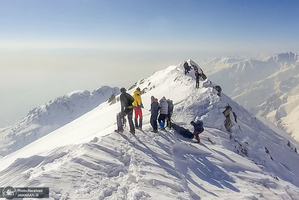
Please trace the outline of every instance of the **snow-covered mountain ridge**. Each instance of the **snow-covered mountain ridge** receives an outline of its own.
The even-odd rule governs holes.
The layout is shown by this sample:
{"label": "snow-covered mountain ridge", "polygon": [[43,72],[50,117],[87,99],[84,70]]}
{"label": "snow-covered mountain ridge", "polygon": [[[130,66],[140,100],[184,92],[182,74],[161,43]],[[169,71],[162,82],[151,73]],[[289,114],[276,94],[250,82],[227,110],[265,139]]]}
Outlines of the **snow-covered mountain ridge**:
{"label": "snow-covered mountain ridge", "polygon": [[[201,88],[195,88],[194,71],[186,76],[181,63],[157,72],[145,79],[138,81],[128,92],[132,94],[138,86],[145,92],[142,96],[144,107],[143,111],[144,121],[143,131],[136,131],[136,138],[127,131],[121,135],[114,132],[116,116],[120,109],[119,103],[113,104],[103,103],[91,111],[60,128],[25,146],[21,149],[0,159],[0,186],[42,186],[50,188],[50,199],[108,199],[112,200],[125,199],[175,199],[180,200],[195,199],[299,199],[299,156],[295,151],[299,146],[297,142],[283,133],[277,134],[259,121],[243,108],[224,94],[219,97],[210,80],[201,81]],[[190,139],[184,138],[171,129],[152,134],[149,119],[150,98],[152,95],[160,99],[164,96],[174,101],[174,107],[173,120],[178,124],[191,130],[190,121],[199,118],[204,122],[205,131],[201,135],[202,144],[193,144]],[[237,116],[237,123],[232,116],[231,132],[227,132],[224,126],[225,117],[222,113],[229,104]]]}
{"label": "snow-covered mountain ridge", "polygon": [[276,125],[280,126],[293,136],[295,139],[299,140],[299,129],[298,125],[299,115],[298,109],[299,101],[298,93],[299,89],[299,63],[298,54],[290,52],[291,53],[284,53],[273,56],[269,56],[259,57],[258,59],[246,58],[227,58],[215,59],[200,66],[207,70],[207,74],[211,80],[220,85],[225,93],[244,107],[254,114],[266,118]]}
{"label": "snow-covered mountain ridge", "polygon": [[0,157],[4,156],[17,150],[30,143],[59,128],[88,112],[110,98],[112,94],[116,95],[120,93],[117,87],[113,88],[106,86],[104,86],[92,92],[85,90],[72,92],[65,95],[57,98],[51,101],[46,104],[39,107],[35,108],[29,112],[27,116],[22,120],[14,125],[1,130],[0,133],[1,140],[0,149]]}

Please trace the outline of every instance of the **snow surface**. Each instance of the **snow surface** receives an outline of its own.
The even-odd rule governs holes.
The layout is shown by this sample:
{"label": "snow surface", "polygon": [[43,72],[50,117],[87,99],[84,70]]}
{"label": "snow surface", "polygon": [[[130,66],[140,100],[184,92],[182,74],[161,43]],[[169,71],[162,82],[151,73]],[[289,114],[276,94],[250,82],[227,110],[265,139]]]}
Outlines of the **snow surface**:
{"label": "snow surface", "polygon": [[[9,186],[20,187],[31,186],[41,186],[50,188],[50,199],[58,200],[75,199],[105,199],[109,200],[130,199],[161,199],[165,200],[210,199],[299,199],[299,156],[295,151],[299,146],[297,142],[282,132],[277,134],[224,94],[220,98],[216,93],[210,80],[201,81],[201,88],[195,89],[194,70],[188,76],[184,75],[182,63],[157,72],[145,79],[138,81],[128,92],[132,94],[138,86],[146,92],[142,95],[144,107],[143,111],[144,121],[143,131],[136,131],[136,138],[127,131],[122,134],[114,133],[116,116],[120,109],[120,102],[112,104],[105,102],[87,113],[56,130],[7,155],[0,159],[0,187]],[[171,129],[153,134],[149,121],[150,98],[152,95],[159,99],[165,97],[173,100],[175,106],[173,120],[178,124],[193,131],[189,121],[199,118],[204,122],[205,131],[201,135],[201,144],[194,143],[189,139],[184,138]],[[225,117],[222,113],[228,104],[237,115],[237,122],[232,118],[231,132],[227,132],[224,126]]]}

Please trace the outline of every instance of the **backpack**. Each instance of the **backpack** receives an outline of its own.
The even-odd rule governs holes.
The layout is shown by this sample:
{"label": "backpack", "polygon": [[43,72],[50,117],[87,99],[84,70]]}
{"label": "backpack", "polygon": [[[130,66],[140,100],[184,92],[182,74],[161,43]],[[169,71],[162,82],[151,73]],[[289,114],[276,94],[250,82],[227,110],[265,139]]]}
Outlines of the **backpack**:
{"label": "backpack", "polygon": [[189,66],[187,62],[184,63],[184,67],[186,70]]}
{"label": "backpack", "polygon": [[201,76],[204,81],[205,79],[206,81],[207,77],[203,72]]}
{"label": "backpack", "polygon": [[198,120],[199,121],[196,121],[194,125],[196,133],[197,132],[202,133],[204,131],[203,122]]}
{"label": "backpack", "polygon": [[202,127],[200,132],[201,134],[204,130],[204,127]]}
{"label": "backpack", "polygon": [[226,107],[225,111],[223,111],[223,114],[226,116],[224,117],[228,117],[229,116],[231,111],[232,111],[232,109],[229,105],[227,106]]}
{"label": "backpack", "polygon": [[174,123],[171,124],[173,125],[171,125],[173,129],[181,135],[186,138],[188,138],[192,139],[194,136],[194,134],[187,129],[184,128]]}
{"label": "backpack", "polygon": [[127,96],[128,100],[128,105],[131,106],[135,100],[131,95],[129,95]]}
{"label": "backpack", "polygon": [[222,90],[222,88],[218,85],[215,86],[216,91],[218,91],[220,93]]}

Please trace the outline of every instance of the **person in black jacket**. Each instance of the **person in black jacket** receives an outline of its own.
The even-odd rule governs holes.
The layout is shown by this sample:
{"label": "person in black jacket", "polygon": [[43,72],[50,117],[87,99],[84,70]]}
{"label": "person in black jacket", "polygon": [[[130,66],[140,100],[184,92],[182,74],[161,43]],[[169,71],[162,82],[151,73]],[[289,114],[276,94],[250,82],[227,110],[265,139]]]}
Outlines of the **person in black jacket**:
{"label": "person in black jacket", "polygon": [[201,75],[198,71],[198,70],[195,71],[196,83],[196,88],[199,88],[199,79],[201,76]]}
{"label": "person in black jacket", "polygon": [[222,89],[219,85],[217,85],[214,87],[217,92],[217,94],[220,98],[221,97],[221,93]]}
{"label": "person in black jacket", "polygon": [[124,131],[123,126],[124,117],[127,115],[128,120],[130,128],[130,132],[133,134],[135,134],[135,129],[132,118],[133,118],[133,105],[134,99],[130,94],[126,93],[126,89],[125,88],[121,88],[120,90],[121,92],[120,99],[121,107],[121,111],[117,116],[117,123],[118,129],[115,131],[119,132],[123,132]]}
{"label": "person in black jacket", "polygon": [[158,99],[157,99],[153,96],[151,96],[151,110],[150,123],[153,129],[153,132],[157,133],[158,132],[157,117],[158,119],[159,106]]}
{"label": "person in black jacket", "polygon": [[191,69],[191,68],[186,61],[185,61],[183,66],[185,70],[185,75],[187,75]]}
{"label": "person in black jacket", "polygon": [[193,125],[194,129],[194,138],[198,141],[196,142],[200,143],[199,133],[200,135],[204,130],[203,126],[203,122],[199,120],[195,121],[197,122],[191,121],[190,124]]}
{"label": "person in black jacket", "polygon": [[174,104],[173,106],[173,101],[169,99],[167,100],[168,106],[168,114],[166,122],[167,124],[167,126],[170,130],[171,128],[171,123],[172,125],[171,120],[171,119],[173,112]]}

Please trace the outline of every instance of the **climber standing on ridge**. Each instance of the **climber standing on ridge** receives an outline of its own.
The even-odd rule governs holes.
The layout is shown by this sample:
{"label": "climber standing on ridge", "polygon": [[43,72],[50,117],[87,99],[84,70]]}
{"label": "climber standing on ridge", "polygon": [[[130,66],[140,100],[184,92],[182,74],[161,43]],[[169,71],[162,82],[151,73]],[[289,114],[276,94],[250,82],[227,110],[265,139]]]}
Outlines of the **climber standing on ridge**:
{"label": "climber standing on ridge", "polygon": [[165,97],[162,97],[162,98],[159,103],[160,114],[158,120],[159,124],[162,130],[163,128],[164,130],[165,122],[165,121],[168,115],[168,105],[167,101]]}
{"label": "climber standing on ridge", "polygon": [[221,93],[222,89],[219,85],[217,85],[214,87],[217,92],[217,94],[220,98],[221,97]]}
{"label": "climber standing on ridge", "polygon": [[157,117],[158,119],[159,106],[158,99],[157,99],[153,96],[151,96],[151,110],[150,108],[151,114],[150,119],[150,123],[153,129],[153,131],[151,131],[156,133],[158,132]]}
{"label": "climber standing on ridge", "polygon": [[167,122],[167,126],[170,130],[171,128],[171,123],[172,125],[171,121],[171,117],[173,113],[173,109],[174,105],[173,107],[173,101],[169,99],[167,100],[168,106],[168,114],[166,122]]}
{"label": "climber standing on ridge", "polygon": [[196,88],[199,88],[199,78],[201,77],[201,73],[200,75],[197,69],[195,72],[196,82]]}
{"label": "climber standing on ridge", "polygon": [[[135,123],[135,128],[142,130],[142,118],[143,118],[142,114],[142,110],[143,106],[141,96],[140,88],[138,87],[134,93],[133,96],[134,100],[133,105],[135,117],[134,119]],[[138,122],[138,117],[139,119],[139,125]]]}
{"label": "climber standing on ridge", "polygon": [[230,113],[232,112],[232,108],[229,104],[225,107],[225,111],[224,109],[223,113],[226,118],[224,122],[225,127],[228,132],[230,132],[230,128],[231,124]]}
{"label": "climber standing on ridge", "polygon": [[121,111],[117,116],[117,130],[115,130],[116,132],[121,133],[124,131],[123,126],[124,116],[125,118],[126,114],[129,122],[130,129],[130,133],[135,134],[135,129],[132,118],[133,114],[133,105],[134,99],[130,94],[126,93],[126,89],[125,88],[121,88],[120,90],[121,92],[120,99],[121,107]]}
{"label": "climber standing on ridge", "polygon": [[190,72],[189,71],[191,70],[191,68],[188,64],[187,61],[185,61],[183,66],[184,66],[185,71],[185,75],[188,75],[186,74]]}

